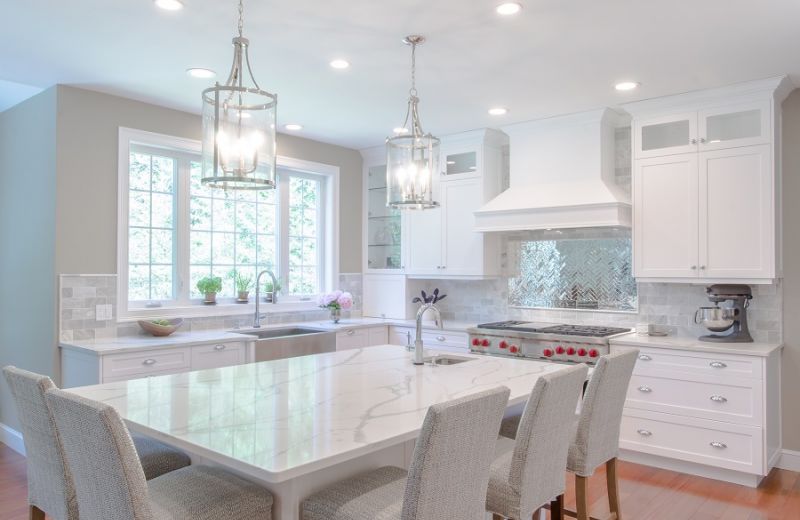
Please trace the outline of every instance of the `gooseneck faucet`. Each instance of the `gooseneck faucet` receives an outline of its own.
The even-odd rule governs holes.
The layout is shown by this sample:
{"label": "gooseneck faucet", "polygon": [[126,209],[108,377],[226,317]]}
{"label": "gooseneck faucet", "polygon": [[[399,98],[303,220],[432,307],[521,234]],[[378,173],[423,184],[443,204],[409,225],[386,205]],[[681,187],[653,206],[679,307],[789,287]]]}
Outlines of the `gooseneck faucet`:
{"label": "gooseneck faucet", "polygon": [[432,303],[425,303],[419,307],[416,317],[416,336],[414,344],[414,354],[413,363],[416,365],[424,365],[424,353],[422,337],[422,319],[424,314],[429,310],[433,311],[435,315],[435,324],[442,330],[443,325],[439,309]]}
{"label": "gooseneck faucet", "polygon": [[263,270],[257,275],[256,286],[256,294],[255,311],[253,324],[253,328],[260,328],[260,296],[261,278],[264,274],[268,274],[272,281],[272,304],[277,304],[277,280],[274,274],[271,270]]}

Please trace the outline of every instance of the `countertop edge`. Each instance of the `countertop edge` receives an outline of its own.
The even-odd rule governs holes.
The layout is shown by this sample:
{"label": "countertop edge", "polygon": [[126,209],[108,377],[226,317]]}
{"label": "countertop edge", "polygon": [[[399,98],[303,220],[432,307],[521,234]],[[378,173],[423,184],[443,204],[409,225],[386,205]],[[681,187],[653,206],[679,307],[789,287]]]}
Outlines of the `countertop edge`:
{"label": "countertop edge", "polygon": [[610,346],[632,346],[648,348],[660,348],[680,350],[703,353],[712,353],[738,355],[754,357],[769,357],[774,351],[783,349],[784,342],[723,343],[701,342],[695,338],[675,336],[651,337],[639,336],[634,333],[610,339]]}

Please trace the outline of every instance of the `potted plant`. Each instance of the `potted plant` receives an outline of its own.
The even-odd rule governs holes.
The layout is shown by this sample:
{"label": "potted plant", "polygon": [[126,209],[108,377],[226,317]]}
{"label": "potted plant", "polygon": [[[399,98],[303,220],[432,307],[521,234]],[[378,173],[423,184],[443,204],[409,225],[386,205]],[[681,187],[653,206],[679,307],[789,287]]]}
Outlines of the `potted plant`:
{"label": "potted plant", "polygon": [[281,283],[279,279],[273,288],[272,280],[267,279],[264,285],[264,293],[265,291],[264,301],[270,303],[273,301],[273,295],[279,293],[281,287]]}
{"label": "potted plant", "polygon": [[[411,303],[415,303],[424,304],[431,303],[435,304],[440,301],[446,298],[447,294],[440,294],[439,288],[435,288],[432,294],[428,294],[423,289],[420,296],[413,299]],[[424,320],[425,321],[432,321],[430,320]]]}
{"label": "potted plant", "polygon": [[221,277],[207,276],[198,281],[197,288],[204,296],[204,303],[209,304],[216,304],[216,294],[222,290],[222,281]]}
{"label": "potted plant", "polygon": [[335,323],[339,323],[342,309],[347,310],[352,309],[353,301],[352,293],[344,292],[340,290],[336,290],[336,291],[320,296],[318,303],[321,308],[325,308],[330,310],[331,320]]}
{"label": "potted plant", "polygon": [[234,271],[233,276],[234,281],[238,295],[237,302],[242,303],[247,303],[249,300],[249,292],[253,284],[253,277],[250,275],[244,275],[237,271]]}

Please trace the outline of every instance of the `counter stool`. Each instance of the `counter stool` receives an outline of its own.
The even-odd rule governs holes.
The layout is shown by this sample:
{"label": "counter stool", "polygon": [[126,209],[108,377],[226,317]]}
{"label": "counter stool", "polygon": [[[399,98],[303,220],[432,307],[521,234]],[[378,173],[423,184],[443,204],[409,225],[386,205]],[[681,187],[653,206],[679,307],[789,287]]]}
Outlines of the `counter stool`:
{"label": "counter stool", "polygon": [[122,419],[112,406],[52,388],[46,392],[46,400],[52,412],[64,449],[64,458],[73,480],[81,520],[235,520],[248,518],[270,520],[272,516],[273,497],[267,490],[220,468],[205,466],[188,466],[147,481],[132,440]]}
{"label": "counter stool", "polygon": [[429,408],[415,447],[409,471],[394,467],[383,467],[339,482],[311,496],[301,503],[302,520],[418,520],[439,519],[484,520],[486,495],[491,461],[493,457],[499,425],[510,393],[507,388],[501,387],[445,403],[434,405]]}
{"label": "counter stool", "polygon": [[[501,436],[497,446],[499,453],[491,467],[486,504],[486,510],[492,512],[495,520],[506,518],[514,520],[527,520],[556,497],[562,497],[565,490],[564,469],[572,436],[564,432],[571,432],[574,424],[575,410],[589,369],[584,365],[577,365],[539,378],[532,391],[525,406],[514,441]],[[553,509],[550,518],[562,520],[561,512]]]}
{"label": "counter stool", "polygon": [[[63,446],[55,425],[52,414],[45,401],[45,392],[56,387],[49,377],[9,366],[3,369],[17,408],[26,450],[27,466],[29,513],[30,518],[36,520],[44,519],[45,513],[56,520],[78,520],[78,514],[73,481],[64,461]],[[134,444],[147,478],[153,478],[189,465],[191,461],[186,454],[148,437],[135,436]]]}

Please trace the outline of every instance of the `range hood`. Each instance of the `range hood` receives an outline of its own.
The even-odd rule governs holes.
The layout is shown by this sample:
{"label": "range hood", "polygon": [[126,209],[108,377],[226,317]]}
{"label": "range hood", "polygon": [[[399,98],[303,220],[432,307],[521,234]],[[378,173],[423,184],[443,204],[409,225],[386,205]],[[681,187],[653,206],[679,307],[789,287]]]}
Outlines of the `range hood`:
{"label": "range hood", "polygon": [[615,128],[622,122],[620,114],[606,108],[588,112],[510,125],[501,129],[509,136],[510,152],[510,187],[475,212],[475,230],[481,232],[493,232],[595,227],[631,227],[631,195],[615,183]]}

